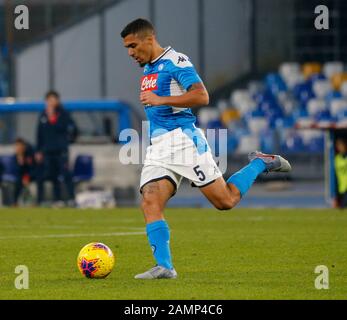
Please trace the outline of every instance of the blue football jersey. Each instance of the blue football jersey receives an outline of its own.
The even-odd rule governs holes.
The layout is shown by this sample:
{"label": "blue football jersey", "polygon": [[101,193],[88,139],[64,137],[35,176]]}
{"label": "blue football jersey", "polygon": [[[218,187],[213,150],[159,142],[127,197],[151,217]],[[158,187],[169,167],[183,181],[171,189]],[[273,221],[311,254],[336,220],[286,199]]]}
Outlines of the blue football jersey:
{"label": "blue football jersey", "polygon": [[[141,80],[141,91],[145,91],[150,90],[159,96],[176,96],[184,94],[192,84],[202,82],[193,65],[187,56],[174,50],[168,46],[161,55],[149,63],[144,66],[144,75]],[[179,108],[167,105],[159,106],[145,106],[145,111],[150,124],[150,136],[153,137],[159,135],[164,132],[173,130],[179,128],[193,128],[196,118],[193,114],[190,108]]]}

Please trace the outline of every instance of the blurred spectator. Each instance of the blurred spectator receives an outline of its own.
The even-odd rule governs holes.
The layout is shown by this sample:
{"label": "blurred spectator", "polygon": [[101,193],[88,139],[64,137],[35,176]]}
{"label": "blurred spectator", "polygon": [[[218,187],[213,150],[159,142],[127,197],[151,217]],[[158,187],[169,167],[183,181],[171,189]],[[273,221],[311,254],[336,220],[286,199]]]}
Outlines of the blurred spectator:
{"label": "blurred spectator", "polygon": [[342,138],[337,138],[335,145],[336,149],[335,162],[335,168],[337,187],[337,196],[334,202],[333,206],[336,208],[347,208],[347,141]]}
{"label": "blurred spectator", "polygon": [[61,191],[61,182],[65,184],[68,195],[68,206],[74,206],[74,188],[72,180],[72,175],[69,169],[69,159],[68,148],[70,143],[73,142],[77,135],[77,128],[69,113],[65,110],[61,104],[59,94],[54,91],[48,91],[45,97],[46,105],[45,109],[39,117],[39,122],[37,130],[37,150],[35,156],[36,162],[38,163],[37,178],[38,204],[41,204],[44,199],[44,180],[50,180],[53,184],[54,200],[57,205],[63,205]]}
{"label": "blurred spectator", "polygon": [[21,138],[17,138],[15,142],[15,151],[17,170],[14,193],[14,204],[17,205],[19,197],[22,193],[23,190],[27,190],[30,183],[34,178],[35,168],[34,155],[34,151],[31,145]]}

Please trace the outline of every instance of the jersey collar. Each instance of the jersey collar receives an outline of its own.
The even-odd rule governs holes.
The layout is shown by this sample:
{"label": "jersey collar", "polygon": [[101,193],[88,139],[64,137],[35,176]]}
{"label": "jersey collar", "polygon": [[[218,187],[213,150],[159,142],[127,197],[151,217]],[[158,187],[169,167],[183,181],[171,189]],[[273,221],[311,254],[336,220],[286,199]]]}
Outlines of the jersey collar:
{"label": "jersey collar", "polygon": [[150,62],[150,64],[154,64],[155,63],[159,60],[171,50],[172,48],[173,47],[170,46],[166,47],[163,53],[156,58]]}

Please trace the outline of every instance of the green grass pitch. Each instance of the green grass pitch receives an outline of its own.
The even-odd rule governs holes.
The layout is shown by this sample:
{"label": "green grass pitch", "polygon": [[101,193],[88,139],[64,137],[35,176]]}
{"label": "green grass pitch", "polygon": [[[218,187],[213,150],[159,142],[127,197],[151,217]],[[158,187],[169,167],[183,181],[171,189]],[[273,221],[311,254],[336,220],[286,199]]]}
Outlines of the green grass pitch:
{"label": "green grass pitch", "polygon": [[[345,211],[298,209],[294,210],[258,209],[237,209],[225,212],[209,209],[168,209],[165,213],[171,229],[171,242],[175,267],[179,275],[178,279],[147,281],[133,279],[134,275],[144,271],[154,265],[145,234],[143,218],[139,209],[89,210],[59,209],[1,209],[0,217],[0,299],[347,299],[347,216]],[[106,279],[88,279],[81,276],[76,265],[76,257],[82,246],[93,241],[103,242],[112,249],[116,257],[116,267]],[[14,271],[17,265],[26,265],[29,269],[29,290],[17,290],[13,284],[17,275]],[[316,290],[314,284],[317,275],[313,272],[317,265],[326,265],[329,270],[329,289]]]}

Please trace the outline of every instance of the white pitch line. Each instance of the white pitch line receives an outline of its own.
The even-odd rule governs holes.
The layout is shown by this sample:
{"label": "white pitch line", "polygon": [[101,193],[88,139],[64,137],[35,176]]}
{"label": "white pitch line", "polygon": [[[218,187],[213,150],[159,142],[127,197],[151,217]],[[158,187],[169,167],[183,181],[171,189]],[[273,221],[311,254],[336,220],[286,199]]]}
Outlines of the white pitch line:
{"label": "white pitch line", "polygon": [[111,236],[118,236],[139,235],[143,235],[147,233],[145,232],[113,232],[111,233],[98,233],[78,234],[60,234],[42,235],[38,235],[8,236],[2,236],[1,235],[0,240],[13,239],[33,239],[52,238],[68,238],[87,237],[91,237],[102,236],[106,237]]}
{"label": "white pitch line", "polygon": [[[6,225],[4,226],[0,226],[0,229],[36,229],[34,228],[41,229],[74,229],[81,228],[81,227],[80,225],[31,225]],[[138,227],[120,226],[115,227],[118,229],[137,230],[142,230],[145,228],[143,227]],[[82,227],[88,227],[90,226],[87,225],[83,226]],[[113,228],[114,230],[114,227],[106,227],[109,228]]]}

